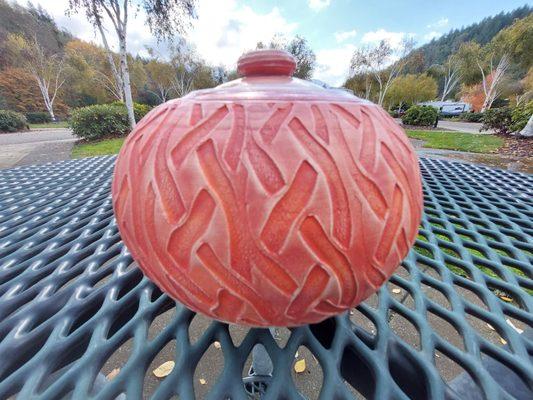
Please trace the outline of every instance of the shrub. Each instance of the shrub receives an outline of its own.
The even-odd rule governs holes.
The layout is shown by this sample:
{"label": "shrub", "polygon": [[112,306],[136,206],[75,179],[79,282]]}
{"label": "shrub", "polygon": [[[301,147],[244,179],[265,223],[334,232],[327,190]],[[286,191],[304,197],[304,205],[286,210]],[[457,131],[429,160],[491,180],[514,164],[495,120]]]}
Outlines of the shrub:
{"label": "shrub", "polygon": [[22,114],[17,112],[6,110],[0,110],[0,132],[15,132],[28,129],[28,125],[25,116]]}
{"label": "shrub", "polygon": [[404,125],[425,126],[430,126],[434,124],[438,115],[438,111],[434,107],[430,106],[419,106],[415,105],[410,107],[402,117],[402,121]]}
{"label": "shrub", "polygon": [[30,112],[26,113],[26,118],[29,124],[30,123],[36,124],[41,123],[47,123],[51,122],[51,118],[49,113],[45,112]]}
{"label": "shrub", "polygon": [[471,122],[482,122],[483,118],[483,113],[479,112],[467,112],[459,115],[459,119],[460,121]]}
{"label": "shrub", "polygon": [[[152,108],[152,107],[148,105],[134,102],[134,111],[135,119],[138,123]],[[111,103],[111,105],[120,106],[125,108],[125,103],[118,101],[114,101],[116,102]]]}
{"label": "shrub", "polygon": [[[79,108],[72,112],[69,124],[75,135],[88,140],[96,140],[108,137],[124,136],[130,132],[127,110],[123,102],[114,102],[109,104],[96,105]],[[141,119],[150,111],[151,107],[143,104],[134,103],[134,110],[135,118],[137,122]]]}
{"label": "shrub", "polygon": [[533,113],[533,99],[527,103],[518,106],[513,109],[511,113],[511,121],[510,132],[520,132],[526,125],[529,119]]}
{"label": "shrub", "polygon": [[480,130],[488,130],[492,129],[498,134],[508,134],[511,132],[512,116],[512,112],[511,108],[507,107],[502,107],[500,108],[496,108],[485,111],[482,120],[483,124]]}
{"label": "shrub", "polygon": [[89,140],[94,140],[109,137],[126,135],[130,130],[126,108],[111,104],[103,104],[84,107],[76,109],[71,113],[69,124],[76,136]]}

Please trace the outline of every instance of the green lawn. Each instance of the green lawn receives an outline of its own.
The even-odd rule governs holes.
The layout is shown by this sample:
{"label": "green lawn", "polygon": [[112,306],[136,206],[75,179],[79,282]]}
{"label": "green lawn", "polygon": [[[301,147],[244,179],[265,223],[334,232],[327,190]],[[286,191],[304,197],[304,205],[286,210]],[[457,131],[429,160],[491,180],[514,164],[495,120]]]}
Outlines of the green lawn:
{"label": "green lawn", "polygon": [[[493,135],[476,135],[462,132],[444,131],[429,131],[407,130],[407,135],[412,138],[420,139],[425,141],[424,147],[429,148],[455,150],[479,153],[488,153],[493,152],[503,145],[503,139]],[[72,153],[72,158],[78,158],[105,155],[114,154],[118,153],[125,139],[126,138],[114,138],[95,142],[84,143],[76,144]]]}
{"label": "green lawn", "polygon": [[72,158],[79,158],[97,156],[114,154],[118,153],[125,139],[126,138],[114,138],[112,139],[108,139],[96,142],[84,143],[80,143],[75,145],[72,152]]}
{"label": "green lawn", "polygon": [[447,131],[434,131],[408,130],[406,132],[410,138],[425,140],[424,147],[428,148],[454,150],[461,151],[479,153],[489,153],[494,152],[504,144],[503,139],[494,135],[476,134],[472,134],[463,132]]}
{"label": "green lawn", "polygon": [[33,124],[29,124],[30,128],[30,130],[36,129],[51,128],[64,128],[68,127],[68,122],[66,121],[59,121],[61,122],[53,123],[45,123]]}

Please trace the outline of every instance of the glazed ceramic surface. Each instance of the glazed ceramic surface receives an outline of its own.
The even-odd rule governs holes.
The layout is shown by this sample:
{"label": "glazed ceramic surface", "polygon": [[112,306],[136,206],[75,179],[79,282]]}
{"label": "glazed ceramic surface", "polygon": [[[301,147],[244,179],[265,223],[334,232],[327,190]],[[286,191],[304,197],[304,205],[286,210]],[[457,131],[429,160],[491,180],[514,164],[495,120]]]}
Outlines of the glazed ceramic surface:
{"label": "glazed ceramic surface", "polygon": [[331,90],[291,77],[295,64],[293,57],[283,51],[267,50],[248,53],[239,59],[239,71],[244,77],[212,89],[193,92],[183,98],[170,101],[152,110],[128,137],[118,157],[113,184],[114,209],[122,238],[141,268],[161,289],[191,309],[223,321],[256,326],[292,326],[317,322],[355,306],[378,289],[393,272],[408,252],[416,237],[422,209],[421,181],[416,155],[404,132],[383,109],[341,90]]}

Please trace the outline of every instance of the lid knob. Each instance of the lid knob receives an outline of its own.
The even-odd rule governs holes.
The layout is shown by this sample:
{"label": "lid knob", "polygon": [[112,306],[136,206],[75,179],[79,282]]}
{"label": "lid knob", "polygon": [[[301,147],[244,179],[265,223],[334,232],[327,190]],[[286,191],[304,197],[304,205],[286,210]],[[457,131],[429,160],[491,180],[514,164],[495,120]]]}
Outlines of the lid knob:
{"label": "lid knob", "polygon": [[241,56],[238,61],[238,73],[242,76],[246,77],[255,76],[267,76],[271,75],[292,76],[293,73],[296,67],[296,60],[291,54],[283,50],[264,49],[248,52]]}

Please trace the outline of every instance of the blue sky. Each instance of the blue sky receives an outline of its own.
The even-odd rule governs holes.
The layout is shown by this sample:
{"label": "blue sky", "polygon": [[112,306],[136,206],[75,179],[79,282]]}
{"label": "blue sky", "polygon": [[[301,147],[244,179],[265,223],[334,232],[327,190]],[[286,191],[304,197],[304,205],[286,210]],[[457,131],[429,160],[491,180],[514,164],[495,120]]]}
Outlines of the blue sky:
{"label": "blue sky", "polygon": [[[509,11],[531,2],[520,0],[444,0],[440,1],[426,0],[348,0],[198,0],[198,17],[186,37],[196,48],[200,56],[213,65],[223,65],[229,68],[233,67],[238,57],[243,51],[252,49],[259,40],[268,41],[274,34],[278,33],[288,38],[298,34],[307,38],[316,54],[318,64],[315,77],[333,85],[340,85],[347,76],[350,57],[356,47],[375,44],[384,38],[397,46],[405,36],[412,37],[420,45],[453,29],[466,26],[503,11]],[[82,16],[67,17],[63,14],[69,0],[33,0],[47,9],[60,25],[83,39],[98,43],[99,39],[92,28]],[[165,45],[158,45],[143,22],[143,15],[139,14],[131,22],[128,36],[130,52],[147,55],[146,46],[158,48],[161,57],[165,58]],[[24,5],[27,0],[15,0]]]}

